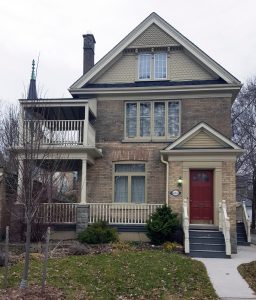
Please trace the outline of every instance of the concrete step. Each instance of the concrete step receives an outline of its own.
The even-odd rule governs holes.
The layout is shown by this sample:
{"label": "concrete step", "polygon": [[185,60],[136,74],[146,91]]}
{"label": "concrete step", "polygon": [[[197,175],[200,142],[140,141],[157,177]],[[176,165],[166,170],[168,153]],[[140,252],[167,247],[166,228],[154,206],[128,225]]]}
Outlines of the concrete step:
{"label": "concrete step", "polygon": [[191,251],[196,250],[209,250],[220,251],[224,251],[225,253],[225,245],[224,243],[218,244],[213,244],[197,243],[191,243],[190,245],[190,249]]}
{"label": "concrete step", "polygon": [[225,251],[202,250],[192,250],[191,252],[190,250],[189,256],[193,257],[204,258],[230,258],[230,256],[227,256],[225,252]]}
{"label": "concrete step", "polygon": [[217,237],[215,238],[221,237],[223,236],[222,232],[213,230],[189,230],[189,236],[192,237]]}

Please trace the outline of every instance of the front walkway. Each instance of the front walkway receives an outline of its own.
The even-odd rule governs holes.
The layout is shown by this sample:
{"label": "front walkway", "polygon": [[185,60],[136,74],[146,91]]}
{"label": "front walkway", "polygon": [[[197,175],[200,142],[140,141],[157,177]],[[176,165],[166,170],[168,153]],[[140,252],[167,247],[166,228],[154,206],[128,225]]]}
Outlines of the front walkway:
{"label": "front walkway", "polygon": [[251,299],[256,299],[256,294],[251,290],[246,282],[240,275],[237,269],[238,266],[243,263],[247,263],[256,260],[256,245],[251,245],[250,247],[246,246],[238,246],[238,254],[232,254],[232,259],[206,258],[195,258],[204,263],[207,269],[208,274],[218,296],[223,300],[233,300],[238,299],[242,300]]}

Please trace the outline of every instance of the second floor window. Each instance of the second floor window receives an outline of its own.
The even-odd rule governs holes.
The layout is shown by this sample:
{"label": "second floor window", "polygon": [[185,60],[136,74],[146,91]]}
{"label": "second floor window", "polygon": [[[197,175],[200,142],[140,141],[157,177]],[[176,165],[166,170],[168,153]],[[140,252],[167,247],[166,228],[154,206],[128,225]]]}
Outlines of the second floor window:
{"label": "second floor window", "polygon": [[149,102],[130,102],[126,103],[125,114],[125,128],[126,126],[125,134],[125,138],[129,139],[154,140],[166,140],[173,139],[178,137],[180,133],[180,101],[151,101]]}
{"label": "second floor window", "polygon": [[139,80],[144,80],[155,79],[159,80],[160,79],[167,79],[167,53],[161,52],[153,54],[147,53],[145,53],[139,54],[138,71],[138,76]]}

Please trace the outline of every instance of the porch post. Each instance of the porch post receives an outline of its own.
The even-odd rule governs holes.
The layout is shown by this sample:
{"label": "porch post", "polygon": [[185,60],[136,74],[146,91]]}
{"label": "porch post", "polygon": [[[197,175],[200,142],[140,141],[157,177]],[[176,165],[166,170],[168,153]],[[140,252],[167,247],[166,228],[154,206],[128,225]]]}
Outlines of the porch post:
{"label": "porch post", "polygon": [[82,161],[82,166],[81,183],[81,193],[80,202],[81,204],[85,204],[86,202],[86,186],[87,170],[87,161],[88,160],[84,159]]}

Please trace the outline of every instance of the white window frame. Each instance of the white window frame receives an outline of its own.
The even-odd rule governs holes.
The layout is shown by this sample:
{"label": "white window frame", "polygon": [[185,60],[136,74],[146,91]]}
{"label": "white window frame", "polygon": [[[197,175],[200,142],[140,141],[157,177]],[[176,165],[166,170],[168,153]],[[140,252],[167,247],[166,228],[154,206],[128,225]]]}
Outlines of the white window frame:
{"label": "white window frame", "polygon": [[[181,131],[181,100],[146,100],[144,101],[130,101],[124,102],[125,107],[124,112],[125,110],[124,119],[124,141],[144,142],[159,141],[171,141],[175,140],[180,137]],[[155,136],[154,133],[154,107],[156,102],[161,102],[165,103],[165,135],[163,136]],[[179,131],[177,135],[178,136],[169,136],[169,132],[168,115],[169,110],[168,105],[171,102],[178,102],[179,104]],[[151,104],[151,108],[150,110],[151,114],[150,121],[150,136],[142,137],[140,135],[140,103],[149,103]],[[129,103],[136,103],[137,107],[136,126],[136,136],[134,137],[128,137],[126,133],[126,126],[127,104]]]}
{"label": "white window frame", "polygon": [[[167,59],[168,59],[167,54],[166,52],[158,52],[154,54],[154,79],[160,80],[167,79]],[[165,74],[166,76],[164,77],[156,77],[156,56],[160,54],[165,54],[165,62],[166,74]]]}
{"label": "white window frame", "polygon": [[[151,79],[152,75],[151,72],[152,74],[152,68],[151,64],[152,66],[151,62],[152,56],[150,53],[141,53],[139,54],[138,63],[138,79],[142,81],[146,81]],[[146,56],[149,57],[149,78],[140,78],[140,66],[141,58],[142,56]]]}
{"label": "white window frame", "polygon": [[[131,204],[138,205],[147,203],[147,172],[146,163],[143,161],[120,161],[118,162],[114,162],[113,165],[113,178],[112,183],[113,181],[112,190],[113,190],[112,197],[112,202],[118,204],[118,203],[123,204]],[[116,202],[115,199],[115,177],[118,176],[127,176],[128,178],[128,202]],[[132,202],[131,196],[132,192],[132,188],[131,183],[132,179],[130,179],[134,176],[142,176],[145,178],[144,193],[144,202],[138,203]],[[115,170],[115,166],[121,164],[130,164],[128,165],[135,164],[143,164],[144,166],[144,172],[127,172],[129,171],[121,172],[116,172]]]}

